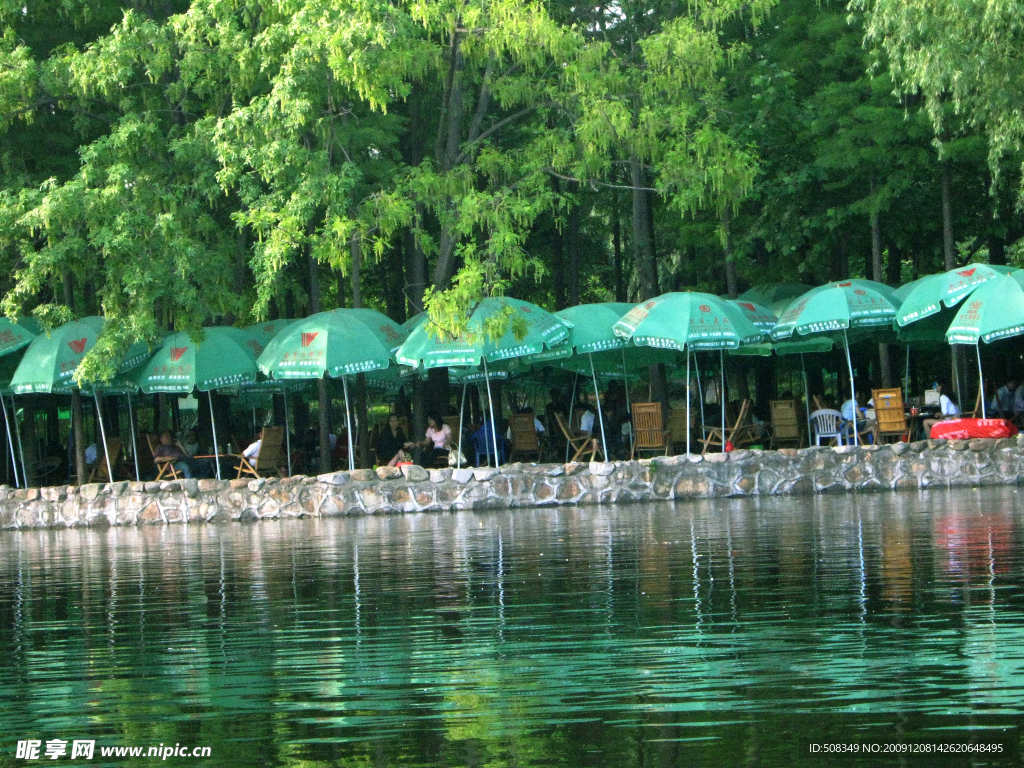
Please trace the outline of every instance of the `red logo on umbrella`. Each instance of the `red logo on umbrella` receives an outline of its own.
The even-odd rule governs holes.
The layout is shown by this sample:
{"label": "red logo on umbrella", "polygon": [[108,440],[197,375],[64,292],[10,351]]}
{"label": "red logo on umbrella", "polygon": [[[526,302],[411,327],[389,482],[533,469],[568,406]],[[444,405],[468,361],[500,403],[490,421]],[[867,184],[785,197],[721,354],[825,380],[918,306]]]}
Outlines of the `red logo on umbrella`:
{"label": "red logo on umbrella", "polygon": [[839,287],[850,287],[852,286],[852,282],[844,282],[842,283],[837,283],[836,286]]}
{"label": "red logo on umbrella", "polygon": [[755,305],[751,303],[739,302],[739,306],[744,308],[751,312],[757,311]]}
{"label": "red logo on umbrella", "polygon": [[170,358],[173,363],[179,360],[187,350],[187,347],[176,347],[170,349]]}
{"label": "red logo on umbrella", "polygon": [[650,309],[654,307],[656,303],[657,302],[651,301],[644,305],[646,309]]}
{"label": "red logo on umbrella", "polygon": [[698,306],[700,310],[701,311],[706,313],[711,311],[710,307],[706,304],[702,304]]}
{"label": "red logo on umbrella", "polygon": [[77,354],[82,354],[85,348],[87,342],[87,338],[83,338],[67,342],[69,347]]}
{"label": "red logo on umbrella", "polygon": [[963,270],[957,272],[957,274],[963,277],[972,277],[977,268],[972,268]]}
{"label": "red logo on umbrella", "polygon": [[308,347],[319,334],[319,332],[303,332],[301,336],[302,347]]}
{"label": "red logo on umbrella", "polygon": [[865,291],[861,289],[857,289],[853,292],[857,295],[866,295],[866,291]]}
{"label": "red logo on umbrella", "polygon": [[262,345],[254,339],[248,339],[247,343],[256,355],[262,354],[263,349]]}

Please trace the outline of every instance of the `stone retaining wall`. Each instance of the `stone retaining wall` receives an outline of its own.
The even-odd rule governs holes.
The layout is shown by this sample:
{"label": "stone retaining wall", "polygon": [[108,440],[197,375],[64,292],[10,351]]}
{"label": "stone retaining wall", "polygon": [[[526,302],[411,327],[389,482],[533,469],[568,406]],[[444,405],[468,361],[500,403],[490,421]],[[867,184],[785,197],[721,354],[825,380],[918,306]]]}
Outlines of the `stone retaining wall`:
{"label": "stone retaining wall", "polygon": [[315,477],[227,481],[199,480],[118,483],[19,490],[0,485],[0,528],[127,525],[363,514],[390,514],[426,511],[480,510],[557,505],[626,503],[703,498],[886,490],[890,489],[1017,484],[1024,468],[1024,437],[1000,440],[942,441],[932,440],[889,446],[789,449],[774,451],[737,450],[726,455],[662,457],[642,461],[555,465],[511,464],[498,471],[490,468],[429,470],[416,466],[334,473]]}

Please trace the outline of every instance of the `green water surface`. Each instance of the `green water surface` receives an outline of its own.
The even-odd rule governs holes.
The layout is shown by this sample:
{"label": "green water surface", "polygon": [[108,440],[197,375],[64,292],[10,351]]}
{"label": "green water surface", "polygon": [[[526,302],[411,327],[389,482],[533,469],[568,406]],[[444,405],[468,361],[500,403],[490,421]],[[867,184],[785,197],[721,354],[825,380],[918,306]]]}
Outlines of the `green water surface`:
{"label": "green water surface", "polygon": [[[0,765],[451,766],[560,766],[1019,765],[1024,708],[1024,537],[1020,497],[1013,487],[981,490],[536,510],[93,530],[0,532]],[[17,740],[95,739],[95,759],[17,760]],[[160,745],[209,746],[209,758],[102,758],[99,747]],[[1000,752],[937,753],[934,744],[1002,744]],[[814,754],[812,744],[857,744],[858,752]]]}

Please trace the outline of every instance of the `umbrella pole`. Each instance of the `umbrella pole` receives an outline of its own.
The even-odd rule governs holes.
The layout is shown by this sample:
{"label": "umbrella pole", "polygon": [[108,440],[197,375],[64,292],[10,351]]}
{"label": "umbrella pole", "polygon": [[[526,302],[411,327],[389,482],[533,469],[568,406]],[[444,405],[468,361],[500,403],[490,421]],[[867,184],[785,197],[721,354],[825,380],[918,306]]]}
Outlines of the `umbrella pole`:
{"label": "umbrella pole", "polygon": [[133,453],[136,478],[137,482],[140,481],[140,474],[138,462],[138,458],[136,434],[131,394],[127,393],[128,403]]}
{"label": "umbrella pole", "polygon": [[493,445],[495,452],[495,467],[500,469],[499,451],[496,434],[496,426],[494,416],[493,404],[489,382],[489,375],[487,367],[486,357],[483,357],[483,362],[484,368],[489,410],[491,418],[491,428],[493,441]]}
{"label": "umbrella pole", "polygon": [[208,390],[208,399],[211,421],[211,425],[213,440],[217,479],[221,481],[221,471],[219,459],[219,450],[215,422],[214,411],[212,403],[212,390]]}
{"label": "umbrella pole", "polygon": [[354,449],[352,435],[352,426],[347,381],[347,377],[342,374],[343,388],[346,411],[346,424],[348,447],[348,456],[349,470],[354,471]]}
{"label": "umbrella pole", "polygon": [[726,453],[726,411],[725,407],[726,391],[726,387],[724,361],[724,350],[720,349],[721,385],[719,395],[721,411],[722,443],[722,452]]}
{"label": "umbrella pole", "polygon": [[292,471],[290,449],[290,428],[288,408],[288,391],[285,387],[284,394],[284,398],[285,435],[287,460],[288,475],[292,476]]}
{"label": "umbrella pole", "polygon": [[[569,410],[569,423],[570,431],[572,428],[572,422],[578,376],[574,371],[573,376],[573,387]],[[565,459],[565,463],[568,463],[569,459],[569,450],[570,446],[567,439]]]}
{"label": "umbrella pole", "polygon": [[906,350],[905,379],[904,385],[905,387],[905,397],[909,398],[910,384],[910,346],[908,343]]}
{"label": "umbrella pole", "polygon": [[113,483],[112,470],[109,454],[107,446],[107,441],[98,394],[94,387],[94,400],[96,407],[96,419],[99,425],[101,438],[103,443],[103,452],[106,463],[108,475],[108,481]]}
{"label": "umbrella pole", "polygon": [[980,354],[980,337],[979,340],[976,344],[976,351],[978,364],[979,382],[979,400],[981,404],[982,417],[983,419],[987,418],[984,388],[984,380],[982,370],[982,366]]}
{"label": "umbrella pole", "polygon": [[811,418],[811,412],[809,406],[810,402],[809,387],[809,383],[806,372],[805,365],[804,354],[800,353],[802,375],[805,393],[805,410],[807,419],[808,435],[808,446],[810,446],[810,441],[812,433]]}
{"label": "umbrella pole", "polygon": [[690,430],[690,354],[688,349],[687,352],[686,391],[686,419],[687,423],[686,430],[686,452],[688,456],[691,451],[690,439],[691,441]]}
{"label": "umbrella pole", "polygon": [[[701,372],[699,366],[699,359],[694,352],[692,355],[698,386],[698,393],[700,409],[702,433],[705,427],[704,399],[701,378]],[[688,358],[691,353],[688,352]]]}
{"label": "umbrella pole", "polygon": [[12,464],[14,472],[15,483],[15,487],[21,487],[18,478],[17,460],[14,448],[14,442],[11,433],[10,423],[7,412],[6,403],[0,395],[0,408],[2,406],[6,429],[7,440],[11,455]]}
{"label": "umbrella pole", "polygon": [[851,392],[851,400],[853,403],[853,445],[859,445],[859,438],[857,426],[857,418],[858,404],[856,400],[854,373],[849,348],[848,335],[844,328],[844,345],[850,378]]}
{"label": "umbrella pole", "polygon": [[629,386],[628,371],[626,361],[624,347],[621,350],[622,356],[624,379],[624,383],[627,405],[627,414],[631,414],[631,404],[629,390]]}
{"label": "umbrella pole", "polygon": [[460,407],[460,421],[458,445],[457,464],[457,468],[461,469],[462,450],[461,452],[464,418],[464,409],[468,382],[464,382],[463,390]]}
{"label": "umbrella pole", "polygon": [[597,403],[599,422],[601,431],[603,448],[605,461],[609,461],[607,449],[605,432],[599,391],[593,362],[592,353],[588,353],[592,374],[593,382],[595,389],[595,399]]}
{"label": "umbrella pole", "polygon": [[15,432],[22,471],[21,479],[25,487],[28,488],[27,472],[25,466],[24,454],[23,449],[20,432],[20,427],[17,418],[15,401],[12,393],[11,398],[11,409],[15,427]]}

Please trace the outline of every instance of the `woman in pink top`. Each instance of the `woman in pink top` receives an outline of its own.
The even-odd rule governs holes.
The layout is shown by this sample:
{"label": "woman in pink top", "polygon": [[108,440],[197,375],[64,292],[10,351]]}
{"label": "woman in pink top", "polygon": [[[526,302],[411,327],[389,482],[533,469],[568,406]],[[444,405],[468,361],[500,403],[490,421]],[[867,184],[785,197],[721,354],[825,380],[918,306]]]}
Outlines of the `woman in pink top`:
{"label": "woman in pink top", "polygon": [[443,420],[440,414],[433,414],[428,417],[429,425],[425,434],[425,439],[420,445],[421,451],[420,466],[431,467],[442,456],[447,456],[452,433],[451,429]]}

